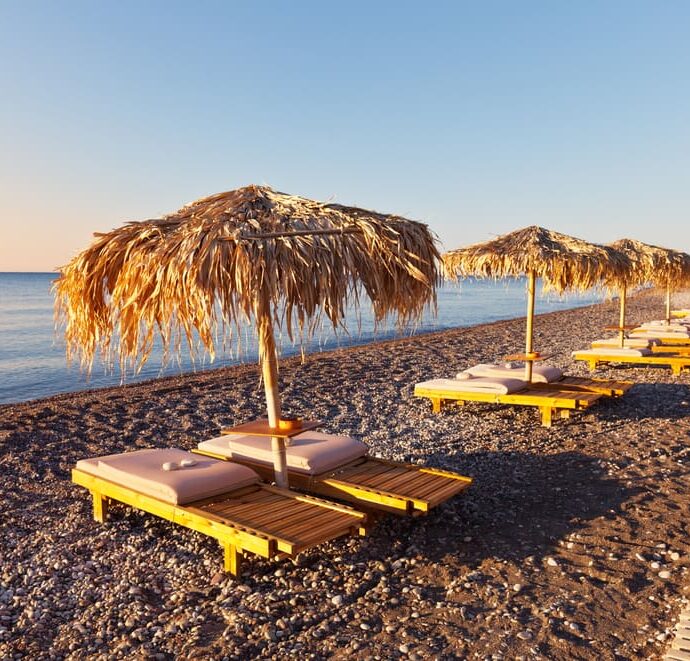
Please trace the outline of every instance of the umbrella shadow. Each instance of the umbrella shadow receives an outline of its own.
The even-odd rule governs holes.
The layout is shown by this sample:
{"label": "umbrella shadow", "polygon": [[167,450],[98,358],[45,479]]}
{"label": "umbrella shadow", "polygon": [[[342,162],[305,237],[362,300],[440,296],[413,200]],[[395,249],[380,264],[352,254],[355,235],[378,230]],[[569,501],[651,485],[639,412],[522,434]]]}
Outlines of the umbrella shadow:
{"label": "umbrella shadow", "polygon": [[425,518],[412,520],[390,519],[374,535],[384,535],[383,548],[397,548],[401,554],[417,553],[428,560],[444,563],[461,563],[470,567],[478,567],[484,559],[519,561],[529,557],[538,561],[554,553],[560,541],[587,526],[588,522],[602,516],[610,517],[625,516],[620,506],[640,491],[611,476],[603,465],[601,458],[571,451],[548,455],[540,455],[517,452],[493,452],[488,451],[458,456],[452,469],[474,478],[474,483],[465,493],[435,510]]}

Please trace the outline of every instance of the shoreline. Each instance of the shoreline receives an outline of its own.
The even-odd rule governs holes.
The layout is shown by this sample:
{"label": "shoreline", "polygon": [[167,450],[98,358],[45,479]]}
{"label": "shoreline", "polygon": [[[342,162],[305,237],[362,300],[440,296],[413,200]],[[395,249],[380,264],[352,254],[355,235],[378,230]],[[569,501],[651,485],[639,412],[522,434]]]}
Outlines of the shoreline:
{"label": "shoreline", "polygon": [[[212,375],[227,371],[236,371],[242,374],[247,370],[256,370],[258,379],[260,370],[257,358],[256,362],[243,362],[221,366],[189,371],[144,379],[140,381],[126,382],[120,384],[60,392],[44,397],[40,397],[14,402],[0,402],[0,415],[5,408],[44,402],[61,401],[72,396],[119,391],[129,388],[149,387],[156,383],[164,384],[176,382],[181,379],[196,377],[202,375]],[[283,358],[279,357],[279,367],[296,362],[302,363],[322,357],[330,358],[332,354],[353,351],[368,347],[380,347],[385,348],[389,345],[402,344],[429,337],[442,336],[446,334],[483,328],[490,328],[497,325],[522,321],[527,318],[523,315],[465,326],[460,326],[416,332],[408,336],[388,338],[377,340],[357,342],[340,347],[336,347],[314,352],[306,352],[303,359],[298,351]],[[611,301],[602,302],[547,312],[535,314],[535,326],[539,320],[570,311],[594,309]],[[634,300],[633,295],[628,300]]]}
{"label": "shoreline", "polygon": [[[93,521],[88,492],[70,483],[70,470],[78,459],[146,447],[191,447],[216,434],[221,425],[243,422],[265,411],[258,365],[248,364],[0,406],[0,644],[0,656],[45,659],[90,658],[332,658],[336,659],[407,658],[661,658],[684,599],[690,596],[690,372],[674,378],[668,370],[608,367],[596,376],[636,381],[628,394],[542,428],[535,410],[486,404],[451,407],[434,416],[427,401],[412,397],[414,382],[453,374],[471,364],[506,355],[524,344],[524,317],[476,326],[439,331],[281,360],[280,385],[286,413],[325,420],[324,432],[348,434],[367,442],[373,455],[456,470],[475,479],[468,492],[419,519],[384,518],[363,539],[334,541],[299,555],[296,561],[248,558],[240,580],[224,575],[215,541],[124,506],[106,526]],[[570,350],[584,347],[617,317],[617,302],[540,314],[535,323],[535,346],[571,374],[589,375],[583,365],[569,360]],[[630,321],[660,317],[661,297],[642,293],[629,301]]]}

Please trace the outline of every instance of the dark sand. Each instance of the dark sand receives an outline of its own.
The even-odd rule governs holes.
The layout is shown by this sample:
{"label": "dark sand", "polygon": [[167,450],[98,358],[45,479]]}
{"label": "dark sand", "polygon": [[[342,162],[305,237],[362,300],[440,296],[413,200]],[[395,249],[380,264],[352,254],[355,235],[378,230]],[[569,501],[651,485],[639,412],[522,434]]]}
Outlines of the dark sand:
{"label": "dark sand", "polygon": [[[69,483],[70,469],[79,458],[151,446],[191,448],[226,424],[243,422],[263,413],[263,394],[253,365],[0,407],[0,658],[355,658],[636,659],[659,658],[666,646],[684,595],[688,597],[690,473],[690,372],[674,378],[669,370],[640,368],[601,369],[597,374],[638,383],[622,400],[604,400],[587,412],[542,429],[535,410],[474,404],[432,415],[428,401],[412,398],[413,383],[497,358],[523,348],[524,319],[309,356],[281,363],[282,396],[287,413],[327,420],[324,430],[360,437],[382,456],[445,467],[475,477],[471,490],[422,519],[384,518],[366,539],[336,541],[303,554],[297,561],[248,559],[240,581],[221,574],[222,553],[213,540],[119,505],[107,526],[93,522],[88,492]],[[618,317],[615,302],[538,317],[535,346],[572,374],[589,374],[583,364],[571,362],[569,351],[585,347]],[[644,294],[630,302],[631,322],[660,317],[661,297]]]}

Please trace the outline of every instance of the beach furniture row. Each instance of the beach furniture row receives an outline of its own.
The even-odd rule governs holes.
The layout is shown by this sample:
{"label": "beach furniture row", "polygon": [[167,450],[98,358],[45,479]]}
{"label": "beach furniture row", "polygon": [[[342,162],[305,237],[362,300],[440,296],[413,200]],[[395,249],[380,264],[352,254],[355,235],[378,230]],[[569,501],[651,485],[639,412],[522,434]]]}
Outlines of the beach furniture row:
{"label": "beach furniture row", "polygon": [[683,369],[690,369],[690,317],[684,316],[671,322],[664,320],[655,320],[632,327],[621,326],[619,337],[599,339],[592,342],[591,348],[573,352],[573,358],[587,363],[592,371],[602,364],[614,363],[657,366],[670,368],[674,375],[679,375]]}

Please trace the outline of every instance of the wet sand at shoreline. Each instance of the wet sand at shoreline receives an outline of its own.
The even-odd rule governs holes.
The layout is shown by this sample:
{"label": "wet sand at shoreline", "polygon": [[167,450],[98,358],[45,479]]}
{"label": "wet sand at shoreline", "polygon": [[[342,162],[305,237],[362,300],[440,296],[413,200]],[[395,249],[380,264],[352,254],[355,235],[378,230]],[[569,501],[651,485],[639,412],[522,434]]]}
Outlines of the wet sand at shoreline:
{"label": "wet sand at shoreline", "polygon": [[[439,415],[432,414],[429,401],[412,398],[413,383],[435,377],[448,377],[473,364],[494,360],[523,348],[524,320],[519,319],[351,348],[282,361],[280,378],[284,413],[326,421],[322,430],[351,435],[368,443],[376,455],[453,469],[476,479],[470,490],[422,519],[385,518],[364,539],[335,541],[303,554],[296,561],[249,558],[240,581],[222,574],[222,551],[214,540],[125,507],[115,507],[111,524],[93,522],[88,492],[69,483],[69,471],[78,459],[143,447],[190,447],[217,434],[221,425],[236,424],[263,414],[264,400],[257,366],[247,365],[0,407],[0,657],[15,658],[288,658],[521,658],[568,659],[658,658],[664,651],[683,597],[690,596],[690,533],[690,371],[675,378],[668,369],[604,368],[596,374],[638,383],[623,399],[602,401],[589,410],[543,428],[534,409],[479,404],[447,408]],[[604,334],[601,327],[617,322],[617,303],[610,303],[538,316],[534,346],[570,374],[589,375],[585,365],[571,361],[570,353]],[[662,298],[645,293],[629,301],[630,322],[660,317]]]}

